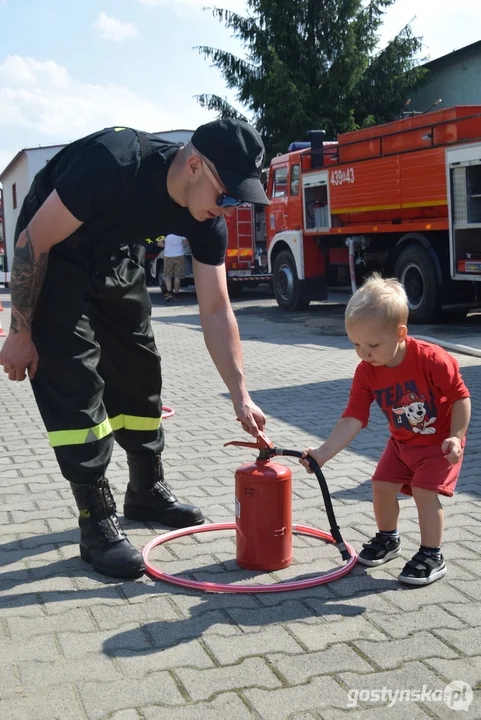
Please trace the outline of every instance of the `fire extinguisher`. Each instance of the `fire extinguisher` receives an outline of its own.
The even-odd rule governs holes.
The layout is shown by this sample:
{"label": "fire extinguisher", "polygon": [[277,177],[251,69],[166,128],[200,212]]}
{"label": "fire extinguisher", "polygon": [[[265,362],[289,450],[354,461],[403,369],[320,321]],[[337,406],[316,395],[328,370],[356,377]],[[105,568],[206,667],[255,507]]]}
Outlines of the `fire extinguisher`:
{"label": "fire extinguisher", "polygon": [[[277,448],[262,432],[258,437],[256,443],[233,441],[225,444],[259,449],[259,455],[254,463],[240,466],[235,473],[236,556],[236,562],[241,568],[256,570],[271,571],[287,567],[292,563],[292,474],[289,468],[270,461],[274,456],[281,455],[302,458],[302,452]],[[319,482],[323,496],[330,525],[331,534],[344,560],[350,560],[350,554],[343,541],[336,521],[328,488],[323,473],[315,460],[308,455],[308,460]]]}

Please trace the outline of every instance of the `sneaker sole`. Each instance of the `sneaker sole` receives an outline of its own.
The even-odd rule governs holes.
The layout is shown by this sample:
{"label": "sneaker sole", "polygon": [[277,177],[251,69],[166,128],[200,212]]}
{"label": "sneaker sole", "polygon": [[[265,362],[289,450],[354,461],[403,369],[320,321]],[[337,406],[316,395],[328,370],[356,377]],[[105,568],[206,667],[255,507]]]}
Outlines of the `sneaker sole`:
{"label": "sneaker sole", "polygon": [[371,567],[375,567],[384,564],[390,560],[396,557],[400,554],[401,550],[401,544],[398,548],[386,554],[384,558],[377,560],[370,560],[362,558],[358,555],[357,559],[359,563]]}
{"label": "sneaker sole", "polygon": [[445,565],[443,567],[432,573],[428,577],[424,578],[418,578],[400,575],[398,577],[398,581],[402,583],[411,585],[420,586],[427,585],[432,583],[440,579],[446,575],[447,569]]}
{"label": "sneaker sole", "polygon": [[89,552],[84,546],[80,546],[80,556],[85,562],[91,565],[95,571],[105,576],[120,579],[136,579],[142,577],[145,573],[146,569],[144,564],[139,568],[128,572],[118,573],[120,574],[113,573],[106,568],[99,565],[93,561]]}

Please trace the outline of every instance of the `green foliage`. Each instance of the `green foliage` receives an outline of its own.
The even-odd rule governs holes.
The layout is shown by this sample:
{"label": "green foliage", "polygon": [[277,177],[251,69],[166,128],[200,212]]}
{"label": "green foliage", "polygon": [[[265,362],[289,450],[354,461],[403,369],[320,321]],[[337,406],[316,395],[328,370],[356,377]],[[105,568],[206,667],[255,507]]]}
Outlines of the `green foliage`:
{"label": "green foliage", "polygon": [[221,8],[209,8],[214,16],[229,29],[245,48],[245,59],[219,49],[205,46],[197,48],[221,73],[228,88],[236,91],[235,98],[244,111],[237,110],[218,95],[197,95],[202,106],[215,110],[222,117],[244,117],[244,112],[250,115],[266,143],[269,154],[285,151],[289,141],[305,138],[307,129],[325,128],[327,139],[335,137],[337,133],[391,120],[398,116],[411,92],[422,82],[425,70],[420,67],[416,56],[421,50],[421,39],[414,36],[408,24],[385,48],[379,50],[379,33],[385,12],[396,0],[247,0],[248,15],[244,17]]}

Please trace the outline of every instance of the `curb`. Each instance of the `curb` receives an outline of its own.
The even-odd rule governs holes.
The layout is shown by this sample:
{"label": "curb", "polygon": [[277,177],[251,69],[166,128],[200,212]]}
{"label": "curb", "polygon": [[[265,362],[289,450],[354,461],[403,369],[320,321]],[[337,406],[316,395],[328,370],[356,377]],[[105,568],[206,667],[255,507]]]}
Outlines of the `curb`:
{"label": "curb", "polygon": [[448,342],[427,336],[415,335],[411,336],[419,340],[424,341],[435,344],[447,350],[454,351],[463,354],[469,355],[474,357],[481,358],[481,350],[473,347],[455,343]]}

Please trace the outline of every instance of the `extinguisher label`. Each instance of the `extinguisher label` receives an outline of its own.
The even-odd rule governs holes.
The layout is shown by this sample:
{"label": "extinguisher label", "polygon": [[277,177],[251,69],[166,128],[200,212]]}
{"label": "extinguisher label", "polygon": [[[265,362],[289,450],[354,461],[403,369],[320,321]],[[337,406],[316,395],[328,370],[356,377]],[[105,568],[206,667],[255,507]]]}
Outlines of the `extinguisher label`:
{"label": "extinguisher label", "polygon": [[241,509],[240,503],[237,497],[235,497],[235,516],[240,519]]}

